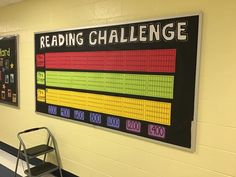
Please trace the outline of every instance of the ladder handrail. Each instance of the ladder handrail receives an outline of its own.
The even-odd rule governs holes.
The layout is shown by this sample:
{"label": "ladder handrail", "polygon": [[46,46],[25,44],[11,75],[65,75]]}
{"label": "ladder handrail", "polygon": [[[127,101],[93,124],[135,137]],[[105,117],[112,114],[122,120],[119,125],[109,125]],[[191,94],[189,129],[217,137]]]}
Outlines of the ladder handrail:
{"label": "ladder handrail", "polygon": [[18,133],[18,135],[31,132],[34,131],[36,131],[42,129],[47,129],[45,130],[49,131],[49,129],[45,127],[35,127],[37,128],[33,128],[22,131]]}
{"label": "ladder handrail", "polygon": [[46,127],[37,127],[39,128],[34,128],[25,130],[18,133],[17,136],[20,142],[20,144],[22,144],[24,151],[24,153],[26,153],[25,149],[26,151],[26,146],[24,142],[23,141],[23,140],[20,135],[26,133],[33,132],[31,131],[36,131],[41,129],[45,129],[49,131]]}

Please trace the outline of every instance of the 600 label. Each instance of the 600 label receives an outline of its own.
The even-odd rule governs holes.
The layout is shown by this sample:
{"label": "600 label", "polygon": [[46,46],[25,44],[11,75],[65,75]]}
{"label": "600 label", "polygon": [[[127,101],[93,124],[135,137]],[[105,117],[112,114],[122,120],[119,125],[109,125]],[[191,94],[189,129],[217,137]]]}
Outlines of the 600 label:
{"label": "600 label", "polygon": [[141,131],[141,123],[139,121],[131,120],[126,120],[126,129],[130,131],[140,133]]}

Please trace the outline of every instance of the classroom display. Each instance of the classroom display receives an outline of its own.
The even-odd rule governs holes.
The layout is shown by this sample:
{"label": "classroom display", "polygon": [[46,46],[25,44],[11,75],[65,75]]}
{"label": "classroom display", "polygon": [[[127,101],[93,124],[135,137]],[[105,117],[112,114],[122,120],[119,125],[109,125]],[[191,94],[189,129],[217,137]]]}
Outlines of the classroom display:
{"label": "classroom display", "polygon": [[199,27],[200,19],[199,15],[187,16],[115,25],[49,32],[35,33],[35,55],[36,111],[42,113],[82,122],[139,136],[152,140],[191,149],[193,140],[192,130],[195,119],[197,64],[199,36]]}
{"label": "classroom display", "polygon": [[0,36],[0,95],[0,103],[8,104],[9,105],[18,106],[18,90],[17,69],[17,36]]}

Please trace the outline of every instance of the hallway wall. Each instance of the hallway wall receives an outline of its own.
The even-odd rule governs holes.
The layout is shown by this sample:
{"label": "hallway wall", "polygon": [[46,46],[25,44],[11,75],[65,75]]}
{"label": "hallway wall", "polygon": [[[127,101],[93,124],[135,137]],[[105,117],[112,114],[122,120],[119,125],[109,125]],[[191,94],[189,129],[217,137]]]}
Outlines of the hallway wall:
{"label": "hallway wall", "polygon": [[[20,108],[17,109],[0,104],[0,140],[18,148],[17,132],[33,127],[46,126],[51,130],[57,139],[62,159],[63,168],[81,177],[236,177],[236,111],[235,107],[236,99],[236,68],[236,54],[235,50],[236,32],[236,1],[232,0],[225,1],[221,0],[216,1],[210,0],[192,0],[184,1],[168,0],[164,1],[159,0],[57,0],[25,0],[20,3],[0,8],[0,35],[19,34],[19,54]],[[116,133],[100,129],[80,123],[72,122],[35,113],[34,62],[34,32],[71,28],[77,28],[100,25],[120,23],[174,16],[202,11],[203,13],[202,38],[198,108],[196,152],[192,153],[183,151]],[[37,139],[32,138],[27,141],[33,145]]]}

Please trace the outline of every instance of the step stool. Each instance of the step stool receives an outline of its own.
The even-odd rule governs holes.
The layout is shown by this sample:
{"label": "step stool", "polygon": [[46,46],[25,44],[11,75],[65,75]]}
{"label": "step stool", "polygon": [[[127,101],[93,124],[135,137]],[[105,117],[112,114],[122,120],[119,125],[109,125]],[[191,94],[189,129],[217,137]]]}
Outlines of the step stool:
{"label": "step stool", "polygon": [[[34,128],[19,132],[17,136],[20,142],[19,148],[18,151],[17,159],[15,171],[15,177],[17,176],[17,172],[19,161],[20,158],[24,157],[26,161],[27,167],[27,168],[24,172],[27,176],[28,177],[39,177],[53,172],[59,170],[60,174],[60,177],[63,177],[62,174],[60,159],[57,146],[56,141],[54,137],[47,127],[40,127],[38,128]],[[21,135],[24,134],[35,131],[39,131],[40,130],[46,130],[48,138],[46,144],[41,144],[30,148],[26,148],[26,146],[22,139]],[[44,157],[42,163],[31,168],[30,167],[30,162],[29,164],[30,159],[33,159],[44,154]],[[56,157],[57,165],[55,165],[49,162],[46,162],[46,158],[47,154],[53,152],[54,152]]]}

